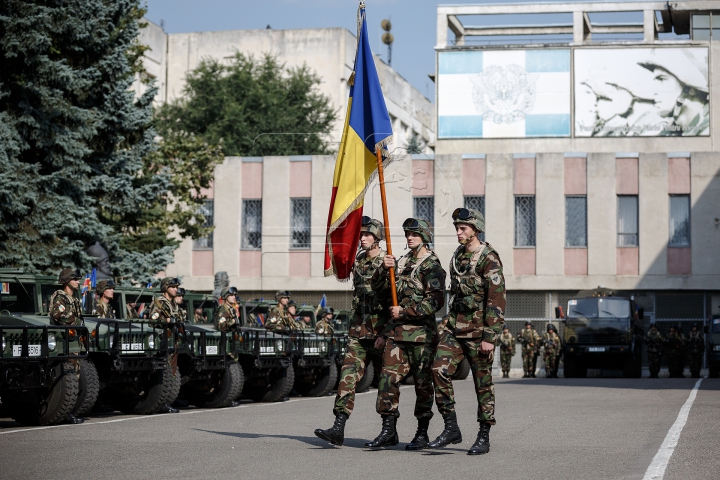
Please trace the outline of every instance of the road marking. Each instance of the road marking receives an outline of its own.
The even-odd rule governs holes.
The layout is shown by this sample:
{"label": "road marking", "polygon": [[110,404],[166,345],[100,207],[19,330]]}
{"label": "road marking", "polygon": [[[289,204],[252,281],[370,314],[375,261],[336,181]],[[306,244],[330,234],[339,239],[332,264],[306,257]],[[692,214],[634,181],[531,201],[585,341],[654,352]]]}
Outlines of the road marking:
{"label": "road marking", "polygon": [[696,383],[685,403],[681,409],[676,420],[668,432],[663,442],[649,467],[644,475],[643,480],[659,480],[663,478],[670,459],[679,440],[680,435],[687,421],[690,410],[695,399],[700,385],[703,379],[702,377]]}

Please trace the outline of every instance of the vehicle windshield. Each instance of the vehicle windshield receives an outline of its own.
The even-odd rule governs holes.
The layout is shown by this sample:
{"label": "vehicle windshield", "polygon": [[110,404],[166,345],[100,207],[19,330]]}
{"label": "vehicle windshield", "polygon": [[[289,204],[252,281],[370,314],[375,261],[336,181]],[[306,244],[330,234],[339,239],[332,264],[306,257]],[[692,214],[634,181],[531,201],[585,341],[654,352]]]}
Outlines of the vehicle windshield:
{"label": "vehicle windshield", "polygon": [[246,326],[256,326],[261,327],[265,324],[265,320],[267,319],[270,307],[267,305],[246,305],[244,309],[245,317],[243,320],[243,324]]}
{"label": "vehicle windshield", "polygon": [[16,313],[36,313],[36,308],[35,304],[36,298],[35,291],[35,285],[31,283],[3,282],[0,295],[0,310],[7,310]]}
{"label": "vehicle windshield", "polygon": [[629,318],[631,314],[630,309],[630,301],[623,298],[585,298],[581,299],[573,299],[568,301],[567,318],[585,318],[589,319],[596,318]]}
{"label": "vehicle windshield", "polygon": [[720,333],[720,317],[714,317],[711,321],[711,333]]}
{"label": "vehicle windshield", "polygon": [[311,310],[302,310],[297,313],[296,318],[297,322],[302,322],[304,328],[310,329],[314,328],[316,323],[316,319],[315,312]]}
{"label": "vehicle windshield", "polygon": [[[184,308],[191,308],[193,313],[192,318],[192,323],[199,324],[213,324],[219,305],[217,301],[213,298],[201,300],[200,299],[185,303]],[[187,306],[189,302],[190,307]]]}

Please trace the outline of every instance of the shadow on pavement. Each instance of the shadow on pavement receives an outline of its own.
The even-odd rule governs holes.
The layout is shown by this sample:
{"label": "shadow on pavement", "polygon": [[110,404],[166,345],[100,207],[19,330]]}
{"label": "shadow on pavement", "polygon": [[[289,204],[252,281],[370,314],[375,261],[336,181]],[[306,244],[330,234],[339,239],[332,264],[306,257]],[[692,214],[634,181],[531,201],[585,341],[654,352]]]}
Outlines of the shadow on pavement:
{"label": "shadow on pavement", "polygon": [[[315,436],[276,435],[270,434],[247,433],[239,432],[229,432],[215,431],[200,429],[194,429],[194,430],[207,433],[245,439],[274,438],[296,440],[311,446],[315,449],[324,449],[345,448],[345,447],[361,449],[365,450],[364,444],[369,440],[346,438],[343,447],[336,447]],[[404,449],[404,445],[400,444],[390,450],[401,448]]]}
{"label": "shadow on pavement", "polygon": [[[494,379],[495,385],[506,385],[510,384],[523,385],[554,385],[566,387],[581,387],[627,389],[647,390],[670,389],[688,390],[692,389],[698,379],[696,378],[661,378],[657,379],[643,378],[628,379],[626,378],[578,378],[569,379],[561,378],[554,379],[540,378],[534,379]],[[700,386],[700,390],[720,390],[720,380],[705,378]]]}

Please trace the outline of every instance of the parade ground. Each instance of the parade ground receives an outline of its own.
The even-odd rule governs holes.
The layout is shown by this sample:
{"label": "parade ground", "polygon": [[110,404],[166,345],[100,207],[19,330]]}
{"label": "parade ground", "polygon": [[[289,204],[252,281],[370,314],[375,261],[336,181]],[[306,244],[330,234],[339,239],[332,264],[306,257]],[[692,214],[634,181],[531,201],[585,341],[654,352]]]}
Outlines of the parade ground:
{"label": "parade ground", "polygon": [[[90,416],[83,425],[25,428],[6,418],[0,418],[0,478],[201,478],[393,478],[398,479],[427,478],[668,479],[715,479],[720,473],[720,379],[674,379],[626,379],[604,378],[570,379],[496,379],[496,426],[491,429],[491,452],[483,456],[466,456],[477,432],[475,396],[471,379],[456,382],[458,416],[464,443],[435,451],[406,452],[403,447],[414,435],[416,423],[412,415],[414,396],[413,386],[402,386],[399,426],[400,445],[381,451],[368,451],[362,446],[380,432],[381,421],[375,410],[375,391],[358,395],[355,411],[347,423],[345,446],[336,448],[317,438],[312,431],[332,425],[333,396],[318,398],[293,397],[282,403],[242,403],[239,407],[222,409],[185,409],[177,414],[130,416],[118,414]],[[442,418],[436,413],[429,428],[431,440],[442,430]]]}

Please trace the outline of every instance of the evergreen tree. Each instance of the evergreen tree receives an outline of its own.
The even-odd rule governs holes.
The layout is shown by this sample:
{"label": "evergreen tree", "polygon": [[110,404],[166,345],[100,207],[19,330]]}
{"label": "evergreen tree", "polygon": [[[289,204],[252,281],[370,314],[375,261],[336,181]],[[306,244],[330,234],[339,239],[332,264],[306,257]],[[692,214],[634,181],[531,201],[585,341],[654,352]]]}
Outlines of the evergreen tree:
{"label": "evergreen tree", "polygon": [[330,153],[327,137],[337,117],[328,97],[317,91],[320,78],[307,67],[287,68],[270,55],[264,55],[260,61],[237,52],[229,63],[206,59],[193,71],[187,75],[183,98],[162,107],[158,115],[159,131],[178,128],[198,135],[211,144],[221,144],[226,155],[253,156],[316,154]]}
{"label": "evergreen tree", "polygon": [[421,139],[419,135],[414,131],[412,131],[411,135],[406,145],[406,150],[408,154],[419,154],[423,153],[423,147]]}

